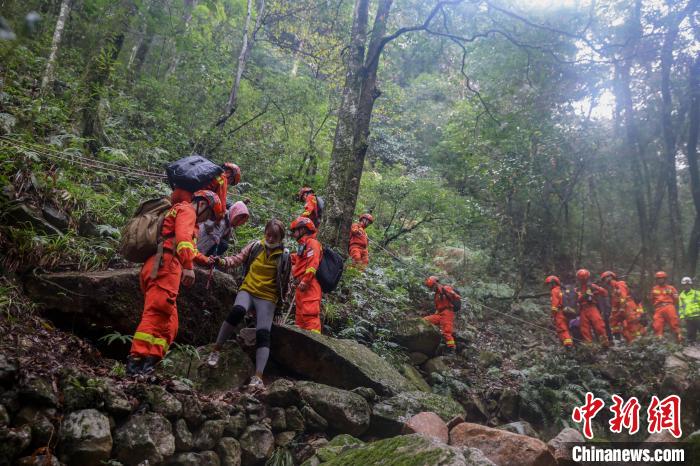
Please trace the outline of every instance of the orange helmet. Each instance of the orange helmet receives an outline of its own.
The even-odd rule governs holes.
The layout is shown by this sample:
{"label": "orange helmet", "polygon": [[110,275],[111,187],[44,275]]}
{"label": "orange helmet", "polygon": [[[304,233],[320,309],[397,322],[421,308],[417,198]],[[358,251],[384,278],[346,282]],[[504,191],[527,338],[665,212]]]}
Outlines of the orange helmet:
{"label": "orange helmet", "polygon": [[560,280],[557,276],[551,275],[545,279],[545,284],[548,284],[555,283],[558,285],[560,285]]}
{"label": "orange helmet", "polygon": [[308,193],[314,193],[313,189],[309,187],[303,187],[299,190],[298,197],[299,199],[303,199],[303,196]]}
{"label": "orange helmet", "polygon": [[603,279],[610,277],[614,280],[618,279],[617,278],[616,274],[614,272],[610,271],[606,271],[602,273],[601,272],[600,278]]}
{"label": "orange helmet", "polygon": [[576,274],[576,276],[577,280],[582,281],[587,281],[590,277],[590,272],[586,269],[579,269]]}
{"label": "orange helmet", "polygon": [[197,190],[193,195],[192,200],[193,202],[202,201],[206,202],[207,205],[213,212],[221,205],[221,201],[218,195],[212,191],[208,190]]}
{"label": "orange helmet", "polygon": [[435,276],[430,276],[426,279],[425,284],[426,286],[430,288],[431,288],[436,285],[439,281],[437,277]]}
{"label": "orange helmet", "polygon": [[299,217],[293,221],[290,226],[290,230],[295,230],[301,228],[306,228],[309,233],[313,233],[316,232],[316,228],[312,220],[307,217]]}
{"label": "orange helmet", "polygon": [[359,220],[366,219],[368,223],[369,224],[373,223],[374,220],[372,215],[368,213],[364,213],[366,214],[362,214],[359,218]]}
{"label": "orange helmet", "polygon": [[655,273],[655,278],[667,278],[668,276],[666,272],[662,271],[659,271]]}
{"label": "orange helmet", "polygon": [[225,171],[230,173],[226,173],[230,183],[235,186],[240,182],[241,178],[241,170],[237,165],[233,163],[228,162],[223,164],[223,167]]}

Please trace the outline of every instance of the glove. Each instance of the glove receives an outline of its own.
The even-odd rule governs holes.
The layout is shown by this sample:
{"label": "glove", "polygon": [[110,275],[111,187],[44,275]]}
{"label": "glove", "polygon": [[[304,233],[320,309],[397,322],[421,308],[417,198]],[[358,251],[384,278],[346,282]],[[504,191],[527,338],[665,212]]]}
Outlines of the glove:
{"label": "glove", "polygon": [[217,256],[211,255],[213,256],[208,256],[207,261],[207,265],[212,266],[214,266],[219,261],[219,257]]}
{"label": "glove", "polygon": [[298,286],[298,289],[303,292],[307,290],[309,287],[309,283],[306,281],[301,281]]}
{"label": "glove", "polygon": [[217,265],[223,268],[225,268],[227,265],[227,260],[226,262],[225,258],[217,257]]}

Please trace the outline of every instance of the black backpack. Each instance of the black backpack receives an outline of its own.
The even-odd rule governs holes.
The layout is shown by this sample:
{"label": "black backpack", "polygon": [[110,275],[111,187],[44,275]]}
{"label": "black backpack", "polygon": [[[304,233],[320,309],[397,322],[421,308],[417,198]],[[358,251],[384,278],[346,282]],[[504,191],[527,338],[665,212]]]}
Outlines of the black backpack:
{"label": "black backpack", "polygon": [[342,256],[329,247],[323,246],[322,258],[316,273],[316,277],[324,293],[329,293],[335,290],[342,276],[344,265],[344,260]]}
{"label": "black backpack", "polygon": [[223,173],[222,167],[199,155],[192,155],[180,159],[167,165],[166,170],[168,181],[172,189],[181,188],[187,191],[194,192],[202,188],[213,179]]}
{"label": "black backpack", "polygon": [[572,285],[565,285],[561,287],[562,297],[562,308],[566,315],[572,316],[578,314],[578,296],[574,286]]}

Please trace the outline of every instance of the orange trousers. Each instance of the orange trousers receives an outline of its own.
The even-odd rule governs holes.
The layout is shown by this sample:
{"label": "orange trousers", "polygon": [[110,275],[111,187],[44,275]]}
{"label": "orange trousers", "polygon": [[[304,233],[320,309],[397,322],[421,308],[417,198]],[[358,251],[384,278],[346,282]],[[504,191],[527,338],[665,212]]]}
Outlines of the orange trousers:
{"label": "orange trousers", "polygon": [[646,330],[641,324],[640,320],[643,313],[643,309],[639,308],[633,303],[628,303],[628,304],[625,310],[625,319],[623,323],[623,327],[622,334],[627,343],[631,343],[636,338],[645,334]]}
{"label": "orange trousers", "polygon": [[368,264],[368,249],[360,246],[350,246],[349,250],[349,254],[352,260],[354,265],[358,266],[359,269],[364,269]]}
{"label": "orange trousers", "polygon": [[565,346],[573,346],[573,340],[571,336],[569,331],[568,320],[565,315],[563,311],[560,310],[552,313],[552,318],[555,329],[558,336],[561,342]]}
{"label": "orange trousers", "polygon": [[295,315],[295,323],[297,327],[317,333],[321,333],[322,328],[320,318],[320,311],[322,292],[319,282],[314,278],[309,287],[304,291],[297,289],[295,295],[296,314]]}
{"label": "orange trousers", "polygon": [[668,324],[672,332],[676,334],[676,338],[680,342],[682,338],[681,336],[680,321],[675,308],[672,304],[667,304],[657,307],[654,314],[652,327],[656,336],[663,339],[665,324]]}
{"label": "orange trousers", "polygon": [[623,333],[624,321],[625,323],[626,315],[625,309],[613,309],[610,315],[609,323],[612,335],[618,335]]}
{"label": "orange trousers", "polygon": [[148,259],[142,268],[140,275],[140,281],[141,289],[144,294],[144,308],[141,320],[133,337],[130,355],[142,357],[151,356],[162,359],[175,338],[178,330],[178,317],[176,301],[178,294],[182,269],[178,260],[166,251],[163,256],[163,262],[155,279],[151,278],[151,273],[155,260],[155,255]]}
{"label": "orange trousers", "polygon": [[424,317],[425,320],[434,325],[439,326],[447,347],[455,348],[456,346],[453,334],[453,330],[455,314],[451,309],[444,309],[429,316]]}
{"label": "orange trousers", "polygon": [[594,330],[599,340],[603,346],[609,346],[604,321],[597,307],[595,306],[587,306],[580,310],[580,329],[583,340],[590,344],[593,340],[592,330]]}

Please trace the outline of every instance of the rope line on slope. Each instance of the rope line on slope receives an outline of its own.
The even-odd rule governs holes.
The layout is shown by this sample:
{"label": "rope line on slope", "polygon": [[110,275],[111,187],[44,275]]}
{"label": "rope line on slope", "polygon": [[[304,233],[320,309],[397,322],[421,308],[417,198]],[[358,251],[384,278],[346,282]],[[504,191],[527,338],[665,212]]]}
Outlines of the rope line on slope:
{"label": "rope line on slope", "polygon": [[[25,150],[29,150],[42,156],[61,160],[70,164],[122,175],[129,178],[150,181],[167,179],[165,175],[140,169],[135,169],[114,163],[91,159],[73,154],[69,154],[40,145],[23,141],[19,141],[0,135],[0,142]],[[369,243],[416,274],[415,276],[421,278],[430,272],[426,270],[419,270],[406,262],[374,240],[368,238]],[[478,305],[483,308],[508,318],[549,332],[552,330],[504,312],[477,301]],[[288,215],[268,206],[260,205],[264,208],[281,217]]]}

